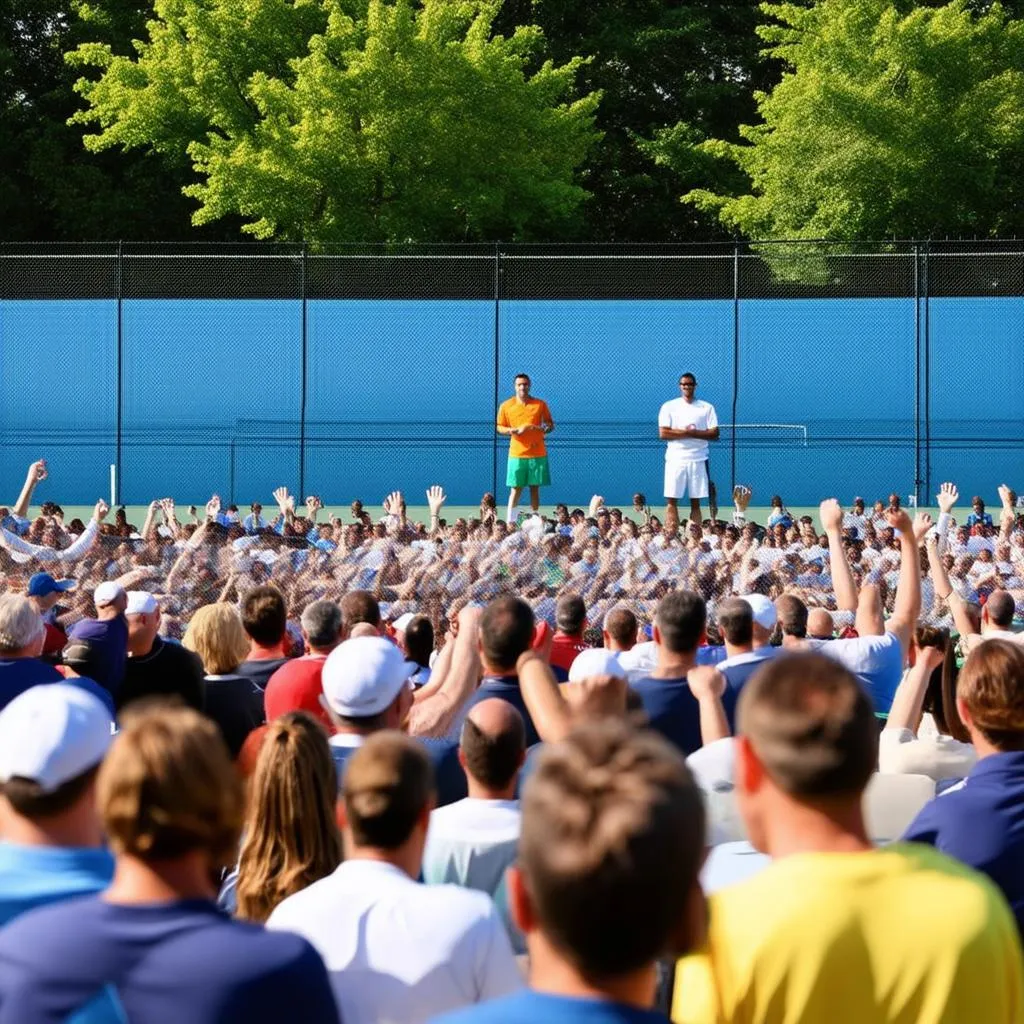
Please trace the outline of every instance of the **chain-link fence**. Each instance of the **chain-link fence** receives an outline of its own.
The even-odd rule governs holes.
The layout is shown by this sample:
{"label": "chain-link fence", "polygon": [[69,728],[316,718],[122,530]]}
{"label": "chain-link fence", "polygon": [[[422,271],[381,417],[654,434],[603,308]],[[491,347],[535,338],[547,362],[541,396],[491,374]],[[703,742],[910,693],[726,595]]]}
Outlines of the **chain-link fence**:
{"label": "chain-link fence", "polygon": [[442,482],[454,504],[474,503],[483,490],[502,490],[506,443],[493,429],[497,405],[512,393],[512,375],[527,371],[558,424],[549,444],[554,484],[545,499],[582,503],[595,491],[624,504],[635,490],[659,494],[663,449],[655,427],[660,403],[677,395],[678,373],[690,369],[699,380],[698,396],[715,404],[723,431],[710,460],[721,493],[735,481],[752,485],[760,505],[776,492],[792,505],[809,504],[825,494],[932,494],[940,479],[958,479],[964,492],[991,492],[1002,479],[1012,479],[1024,453],[1024,415],[1014,400],[1024,376],[1024,244],[1018,242],[873,244],[784,243],[694,246],[491,246],[343,247],[315,251],[287,245],[5,245],[0,252],[0,475],[14,480],[33,456],[46,453],[68,503],[94,500],[114,465],[121,503],[143,503],[161,493],[196,500],[216,491],[230,501],[264,500],[279,483],[334,504]]}

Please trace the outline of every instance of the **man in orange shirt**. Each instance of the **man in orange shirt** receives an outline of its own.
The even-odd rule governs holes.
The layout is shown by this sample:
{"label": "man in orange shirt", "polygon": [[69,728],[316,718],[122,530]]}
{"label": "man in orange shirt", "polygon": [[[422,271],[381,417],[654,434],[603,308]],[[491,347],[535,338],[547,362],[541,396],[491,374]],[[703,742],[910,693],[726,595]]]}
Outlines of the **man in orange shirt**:
{"label": "man in orange shirt", "polygon": [[507,523],[512,524],[516,517],[519,499],[524,486],[529,486],[532,511],[538,514],[540,504],[539,487],[550,484],[550,474],[544,436],[554,430],[554,423],[546,402],[530,396],[531,379],[525,374],[519,374],[514,378],[515,395],[500,406],[497,418],[497,433],[511,437],[506,481],[511,490],[507,511]]}

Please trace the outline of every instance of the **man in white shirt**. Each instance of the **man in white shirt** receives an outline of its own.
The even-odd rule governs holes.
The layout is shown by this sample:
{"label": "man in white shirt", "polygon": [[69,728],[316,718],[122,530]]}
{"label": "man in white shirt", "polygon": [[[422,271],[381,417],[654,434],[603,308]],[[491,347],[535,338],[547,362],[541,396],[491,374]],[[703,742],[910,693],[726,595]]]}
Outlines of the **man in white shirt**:
{"label": "man in white shirt", "polygon": [[684,373],[680,378],[681,397],[662,404],[659,414],[659,438],[667,441],[665,461],[664,490],[666,501],[665,530],[679,530],[678,499],[688,494],[690,499],[691,521],[699,524],[702,520],[699,500],[709,496],[708,457],[708,442],[718,440],[719,429],[716,411],[711,404],[695,398],[696,378],[692,373]]}
{"label": "man in white shirt", "polygon": [[429,760],[414,740],[389,730],[369,736],[349,760],[343,782],[342,815],[345,861],[329,876],[283,901],[272,914],[266,927],[302,934],[318,949],[329,972],[341,1018],[348,1024],[427,1021],[432,1016],[517,991],[523,983],[500,918],[489,896],[450,885],[427,886],[417,882],[434,798],[433,775]]}
{"label": "man in white shirt", "polygon": [[468,784],[468,797],[432,812],[422,868],[423,880],[429,884],[449,883],[486,893],[494,899],[517,953],[526,952],[522,938],[509,919],[505,882],[505,870],[515,861],[521,818],[516,792],[526,752],[524,720],[516,708],[499,698],[490,698],[472,707],[463,725],[458,756]]}

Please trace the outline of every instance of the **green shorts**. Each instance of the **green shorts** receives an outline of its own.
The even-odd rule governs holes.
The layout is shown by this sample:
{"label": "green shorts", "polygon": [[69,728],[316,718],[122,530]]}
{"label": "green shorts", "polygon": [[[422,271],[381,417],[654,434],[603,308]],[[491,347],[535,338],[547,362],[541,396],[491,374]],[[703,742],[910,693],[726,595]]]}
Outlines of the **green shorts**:
{"label": "green shorts", "polygon": [[509,457],[507,470],[506,483],[507,487],[544,486],[551,484],[548,459],[544,456],[535,458],[519,458]]}

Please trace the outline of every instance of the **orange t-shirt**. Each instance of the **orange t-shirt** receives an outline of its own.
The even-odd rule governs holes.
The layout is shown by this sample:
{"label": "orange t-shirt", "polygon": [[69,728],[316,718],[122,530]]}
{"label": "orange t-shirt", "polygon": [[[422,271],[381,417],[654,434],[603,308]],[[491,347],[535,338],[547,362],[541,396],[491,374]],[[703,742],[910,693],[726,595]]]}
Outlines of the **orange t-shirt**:
{"label": "orange t-shirt", "polygon": [[[496,423],[500,427],[539,426],[544,423],[554,425],[549,409],[543,400],[531,397],[522,403],[514,397],[507,400],[500,406]],[[511,435],[509,456],[513,458],[537,458],[546,456],[545,434],[540,429],[529,431],[522,435]]]}

